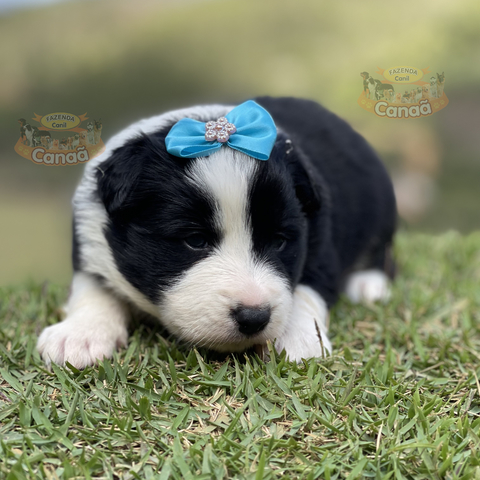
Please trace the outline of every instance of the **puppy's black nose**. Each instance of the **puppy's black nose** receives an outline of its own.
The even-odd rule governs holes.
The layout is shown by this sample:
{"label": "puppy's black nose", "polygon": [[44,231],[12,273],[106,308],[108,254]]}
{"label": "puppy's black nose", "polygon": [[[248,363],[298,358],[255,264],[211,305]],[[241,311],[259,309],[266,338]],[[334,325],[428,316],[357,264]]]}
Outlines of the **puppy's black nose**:
{"label": "puppy's black nose", "polygon": [[266,327],[270,319],[270,307],[250,307],[240,306],[232,310],[232,315],[238,325],[238,328],[240,332],[246,335],[252,335],[261,331]]}

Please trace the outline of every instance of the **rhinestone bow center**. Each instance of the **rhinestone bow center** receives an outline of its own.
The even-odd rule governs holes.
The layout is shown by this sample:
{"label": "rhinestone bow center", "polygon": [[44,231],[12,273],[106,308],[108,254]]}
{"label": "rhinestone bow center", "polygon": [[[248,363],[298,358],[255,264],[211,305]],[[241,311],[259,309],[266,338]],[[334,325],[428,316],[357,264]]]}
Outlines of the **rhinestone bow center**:
{"label": "rhinestone bow center", "polygon": [[216,140],[221,143],[225,143],[229,140],[230,136],[236,132],[236,128],[234,124],[228,122],[228,121],[225,117],[221,117],[214,121],[210,121],[206,123],[206,127],[205,138],[208,141],[212,141]]}

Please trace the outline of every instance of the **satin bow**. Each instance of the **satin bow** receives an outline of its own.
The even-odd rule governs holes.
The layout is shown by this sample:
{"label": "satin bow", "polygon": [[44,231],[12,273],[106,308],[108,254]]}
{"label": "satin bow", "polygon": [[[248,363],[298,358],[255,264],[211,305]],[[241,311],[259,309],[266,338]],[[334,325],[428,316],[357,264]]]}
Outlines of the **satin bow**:
{"label": "satin bow", "polygon": [[[265,109],[253,101],[249,100],[234,108],[225,116],[229,123],[233,124],[237,130],[231,134],[225,144],[252,157],[262,160],[268,160],[277,136],[277,131],[273,119]],[[167,151],[173,155],[184,158],[195,158],[209,155],[221,148],[223,144],[217,140],[207,141],[205,137],[206,129],[206,124],[189,118],[184,118],[175,124],[168,134],[165,140]]]}

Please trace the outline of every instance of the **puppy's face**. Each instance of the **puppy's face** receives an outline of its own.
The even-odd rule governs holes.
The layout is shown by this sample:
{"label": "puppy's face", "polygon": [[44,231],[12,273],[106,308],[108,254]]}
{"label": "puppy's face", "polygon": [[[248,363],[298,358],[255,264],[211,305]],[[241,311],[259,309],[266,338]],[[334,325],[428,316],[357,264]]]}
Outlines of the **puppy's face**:
{"label": "puppy's face", "polygon": [[185,341],[222,351],[238,351],[280,336],[284,330],[291,310],[293,288],[300,280],[307,249],[307,214],[318,207],[318,200],[305,171],[293,172],[292,165],[298,165],[284,140],[278,140],[269,160],[264,163],[225,146],[207,158],[181,159],[167,154],[164,144],[164,134],[141,137],[116,150],[98,174],[99,194],[110,218],[105,233],[120,274],[148,299],[169,331]]}

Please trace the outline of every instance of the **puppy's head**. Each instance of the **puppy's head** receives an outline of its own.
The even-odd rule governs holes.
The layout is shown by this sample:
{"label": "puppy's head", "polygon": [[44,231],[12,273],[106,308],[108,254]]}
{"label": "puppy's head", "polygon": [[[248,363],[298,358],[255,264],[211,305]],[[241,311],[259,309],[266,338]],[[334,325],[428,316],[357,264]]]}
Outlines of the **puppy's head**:
{"label": "puppy's head", "polygon": [[307,252],[307,219],[321,208],[319,189],[301,158],[301,154],[284,135],[279,134],[269,161],[260,161],[225,146],[208,157],[184,159],[171,156],[164,147],[167,130],[135,138],[113,152],[97,172],[98,194],[106,209],[109,220],[105,233],[118,269],[125,278],[148,299],[169,331],[185,341],[222,351],[238,351],[280,336],[284,330],[292,307],[292,290],[300,280]]}

